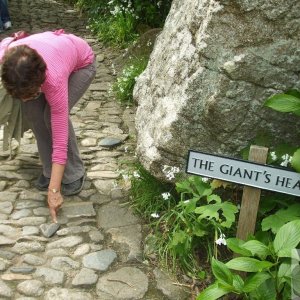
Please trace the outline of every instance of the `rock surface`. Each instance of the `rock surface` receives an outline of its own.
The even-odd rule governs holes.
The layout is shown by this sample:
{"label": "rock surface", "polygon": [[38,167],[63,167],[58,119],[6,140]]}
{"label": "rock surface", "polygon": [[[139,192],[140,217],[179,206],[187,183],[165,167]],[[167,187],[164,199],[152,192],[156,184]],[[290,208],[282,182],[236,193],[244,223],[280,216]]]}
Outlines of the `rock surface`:
{"label": "rock surface", "polygon": [[184,168],[189,149],[235,156],[257,136],[270,135],[277,141],[281,139],[293,145],[300,137],[300,119],[295,116],[279,113],[263,106],[266,99],[271,95],[294,88],[300,89],[300,58],[299,54],[300,42],[299,35],[300,30],[299,9],[300,5],[298,0],[275,1],[259,1],[237,0],[229,1],[185,0],[174,0],[163,30],[158,37],[146,69],[138,79],[134,91],[134,97],[138,104],[136,116],[137,142],[137,153],[145,167],[158,177],[165,178],[162,167],[166,165]]}

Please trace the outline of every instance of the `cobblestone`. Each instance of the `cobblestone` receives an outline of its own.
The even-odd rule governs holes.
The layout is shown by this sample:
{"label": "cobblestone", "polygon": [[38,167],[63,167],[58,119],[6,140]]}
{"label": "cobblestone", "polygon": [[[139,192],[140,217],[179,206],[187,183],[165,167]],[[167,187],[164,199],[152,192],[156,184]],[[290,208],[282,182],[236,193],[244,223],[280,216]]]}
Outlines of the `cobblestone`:
{"label": "cobblestone", "polygon": [[[134,108],[121,107],[109,92],[110,87],[115,79],[114,60],[120,55],[119,51],[104,47],[87,29],[87,20],[76,10],[61,0],[10,0],[9,7],[14,29],[0,34],[0,39],[20,30],[33,33],[62,28],[87,40],[97,55],[97,75],[89,89],[70,113],[87,172],[87,180],[81,193],[75,196],[65,197],[63,205],[58,215],[59,227],[51,223],[51,218],[47,207],[46,192],[40,192],[33,185],[41,170],[35,138],[30,130],[25,133],[18,151],[14,150],[11,160],[7,160],[9,153],[2,151],[3,128],[0,129],[0,265],[0,298],[18,299],[73,300],[90,300],[97,299],[106,300],[125,299],[165,300],[175,296],[176,291],[168,292],[156,283],[152,267],[142,262],[143,252],[143,222],[124,203],[128,201],[128,189],[122,185],[121,175],[124,161],[135,161]],[[171,284],[163,277],[163,285]],[[183,300],[182,294],[178,293]]]}

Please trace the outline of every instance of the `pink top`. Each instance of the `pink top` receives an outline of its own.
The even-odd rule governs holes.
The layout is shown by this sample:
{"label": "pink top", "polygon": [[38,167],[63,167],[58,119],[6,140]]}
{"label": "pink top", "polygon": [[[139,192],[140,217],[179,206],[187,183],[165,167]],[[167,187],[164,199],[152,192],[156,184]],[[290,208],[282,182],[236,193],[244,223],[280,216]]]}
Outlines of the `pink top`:
{"label": "pink top", "polygon": [[41,88],[50,107],[51,115],[52,141],[53,146],[52,157],[52,162],[60,164],[66,164],[67,158],[68,130],[68,119],[69,115],[68,102],[68,81],[70,74],[92,63],[94,59],[94,55],[90,46],[82,39],[72,34],[65,34],[63,30],[59,30],[54,32],[45,32],[32,35],[12,42],[12,38],[7,38],[2,41],[0,47],[0,57],[1,59],[9,41],[8,48],[24,44],[34,49],[39,53],[44,60],[47,66],[46,75],[46,79]]}

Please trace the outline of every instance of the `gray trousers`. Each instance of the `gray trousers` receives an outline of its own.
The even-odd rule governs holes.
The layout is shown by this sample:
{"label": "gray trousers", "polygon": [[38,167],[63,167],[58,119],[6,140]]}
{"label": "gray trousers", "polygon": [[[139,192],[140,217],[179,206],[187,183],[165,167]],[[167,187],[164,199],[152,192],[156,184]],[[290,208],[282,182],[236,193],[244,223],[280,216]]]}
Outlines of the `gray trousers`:
{"label": "gray trousers", "polygon": [[[52,159],[52,140],[50,114],[50,108],[43,94],[38,99],[25,102],[23,105],[25,116],[28,120],[31,128],[32,129],[36,139],[39,153],[43,168],[43,175],[49,178],[51,177]],[[85,171],[84,165],[80,155],[74,130],[72,123],[69,116],[68,148],[67,161],[62,182],[66,184],[76,181],[84,175]],[[80,99],[88,88],[95,76],[96,72],[96,62],[93,63],[71,74],[69,78],[68,88],[69,112],[72,108]]]}

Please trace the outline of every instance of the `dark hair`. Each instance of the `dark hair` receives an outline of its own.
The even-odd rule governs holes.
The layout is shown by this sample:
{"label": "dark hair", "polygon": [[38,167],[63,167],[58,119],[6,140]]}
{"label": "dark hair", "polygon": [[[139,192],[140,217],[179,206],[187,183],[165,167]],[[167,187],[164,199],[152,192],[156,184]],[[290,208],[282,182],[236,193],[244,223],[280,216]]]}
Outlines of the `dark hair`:
{"label": "dark hair", "polygon": [[13,47],[6,51],[2,59],[2,70],[1,77],[3,85],[9,94],[17,98],[24,98],[29,97],[35,93],[45,80],[46,74],[46,64],[42,57],[37,53],[37,51],[31,48],[26,45],[21,45]]}

